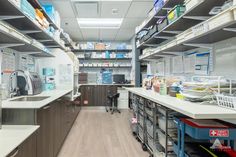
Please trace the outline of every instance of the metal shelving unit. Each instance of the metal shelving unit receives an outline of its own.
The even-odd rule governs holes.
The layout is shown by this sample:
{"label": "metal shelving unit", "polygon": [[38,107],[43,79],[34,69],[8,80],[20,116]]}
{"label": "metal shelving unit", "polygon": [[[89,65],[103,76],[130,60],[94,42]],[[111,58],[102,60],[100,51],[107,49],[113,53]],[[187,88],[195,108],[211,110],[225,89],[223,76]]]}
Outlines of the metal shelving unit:
{"label": "metal shelving unit", "polygon": [[73,51],[74,53],[83,52],[101,52],[101,53],[106,51],[115,52],[124,52],[122,53],[126,52],[127,53],[132,52],[132,49],[125,49],[121,50],[117,49],[109,49],[103,50],[89,49],[74,49]]}
{"label": "metal shelving unit", "polygon": [[[190,28],[210,18],[209,13],[211,9],[215,6],[221,6],[224,2],[225,1],[205,0],[201,2],[194,6],[186,12],[173,22],[169,24],[164,28],[155,33],[148,39],[139,45],[138,48],[142,49],[150,46],[151,45],[156,46],[168,40],[174,40],[176,35],[177,35]],[[179,3],[181,2],[177,1],[175,1]]]}
{"label": "metal shelving unit", "polygon": [[[234,37],[235,37],[236,25],[236,20],[234,17],[235,9],[234,5],[233,7],[226,10],[215,16],[214,16],[207,20],[197,25],[190,28],[184,32],[176,36],[176,39],[158,47],[155,51],[149,54],[140,56],[140,59],[149,59],[156,55],[166,54],[170,52],[178,54],[178,53],[198,48],[211,48],[213,43],[228,39]],[[220,19],[224,19],[224,21],[217,21]]]}
{"label": "metal shelving unit", "polygon": [[132,66],[80,66],[80,68],[132,68]]}
{"label": "metal shelving unit", "polygon": [[[169,141],[169,140],[173,141],[172,137],[168,134],[169,130],[173,130],[174,129],[168,127],[168,122],[173,114],[174,113],[170,110],[162,106],[144,98],[140,96],[134,95],[133,102],[133,108],[135,116],[136,117],[138,122],[137,125],[137,132],[135,132],[137,140],[142,144],[142,147],[144,151],[149,151],[151,155],[151,156],[156,157],[161,154],[166,157],[173,156],[175,156],[175,153],[170,148],[174,146],[169,145],[168,142],[165,142],[165,146],[161,145],[160,140],[159,141],[157,130],[162,130],[161,131],[165,136],[165,141]],[[163,130],[160,129],[158,121],[158,119],[160,115],[165,117],[165,129]],[[148,121],[152,121],[152,130],[150,129],[150,125],[148,128]],[[149,136],[151,136],[152,140],[150,142]],[[161,108],[162,112],[159,112]],[[176,130],[177,132],[177,127]]]}
{"label": "metal shelving unit", "polygon": [[36,57],[53,57],[45,47],[41,44],[36,41],[29,38],[16,30],[12,28],[6,24],[2,22],[0,22],[0,47],[3,48],[10,48],[20,52],[24,52]]}
{"label": "metal shelving unit", "polygon": [[46,12],[43,8],[41,4],[36,0],[29,0],[29,2],[34,8],[38,8],[44,15],[44,16],[48,21],[53,28],[58,30],[59,29],[60,29],[51,18]]}
{"label": "metal shelving unit", "polygon": [[173,0],[168,0],[161,9],[154,14],[147,20],[141,25],[144,27],[140,29],[136,34],[137,34],[143,30],[147,29],[149,27],[157,22],[158,18],[160,18],[166,16],[166,15],[168,11],[169,10],[179,3],[183,3],[185,1],[183,0],[177,0],[179,1]]}
{"label": "metal shelving unit", "polygon": [[24,34],[29,36],[34,39],[40,42],[48,48],[60,48],[64,50],[66,49],[65,46],[58,41],[52,36],[35,21],[35,19],[33,19],[25,13],[17,6],[13,3],[8,0],[5,0],[0,2],[0,19],[4,20],[5,21],[17,29]]}
{"label": "metal shelving unit", "polygon": [[77,58],[80,60],[97,60],[108,61],[112,60],[110,61],[123,60],[132,60],[132,58]]}

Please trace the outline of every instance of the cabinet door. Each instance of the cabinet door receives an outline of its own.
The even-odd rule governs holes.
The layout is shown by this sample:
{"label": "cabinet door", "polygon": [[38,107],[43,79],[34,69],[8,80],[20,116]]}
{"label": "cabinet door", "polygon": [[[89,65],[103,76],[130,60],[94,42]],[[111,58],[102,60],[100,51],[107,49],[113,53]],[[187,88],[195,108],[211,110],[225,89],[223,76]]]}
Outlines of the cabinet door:
{"label": "cabinet door", "polygon": [[38,131],[37,138],[37,157],[53,157],[53,127],[51,115],[52,114],[52,110],[51,105],[48,105],[43,108],[38,110],[37,113],[37,125],[40,125],[40,127]]}
{"label": "cabinet door", "polygon": [[6,157],[36,157],[36,135],[34,134],[32,135],[28,138],[17,148]]}
{"label": "cabinet door", "polygon": [[62,135],[61,124],[61,99],[56,100],[51,106],[52,108],[52,112],[51,116],[53,121],[53,145],[54,157],[56,157],[58,153],[60,150],[61,146],[63,142],[63,139],[61,135]]}

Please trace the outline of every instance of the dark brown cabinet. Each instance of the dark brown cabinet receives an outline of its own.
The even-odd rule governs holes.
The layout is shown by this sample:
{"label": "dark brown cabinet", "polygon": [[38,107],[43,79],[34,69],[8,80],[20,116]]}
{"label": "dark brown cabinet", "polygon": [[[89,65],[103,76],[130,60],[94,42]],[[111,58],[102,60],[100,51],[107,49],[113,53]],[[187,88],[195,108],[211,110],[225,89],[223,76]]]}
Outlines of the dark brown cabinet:
{"label": "dark brown cabinet", "polygon": [[[19,125],[38,125],[41,127],[37,130],[35,140],[35,144],[27,145],[28,149],[20,149],[13,152],[14,157],[56,157],[59,152],[62,145],[72,126],[79,112],[81,107],[80,98],[74,102],[70,101],[65,97],[58,99],[44,107],[39,109],[31,110],[30,111],[26,110],[23,113],[22,110],[5,110],[4,112],[10,115],[15,119],[18,117],[23,117],[26,119],[32,119],[29,124],[24,121],[21,123],[21,119],[16,123]],[[36,155],[25,155],[23,153],[29,154],[34,153]],[[6,119],[5,124],[6,124],[8,119]],[[31,114],[24,114],[29,113]],[[11,121],[11,119],[8,120]],[[35,149],[32,148],[35,147]],[[9,117],[11,116],[6,116]]]}
{"label": "dark brown cabinet", "polygon": [[110,93],[111,94],[117,93],[117,86],[113,85],[83,85],[80,87],[81,99],[81,105],[84,106],[106,106],[108,99],[107,101],[107,97]]}
{"label": "dark brown cabinet", "polygon": [[40,128],[38,129],[37,140],[37,157],[53,157],[53,119],[52,120],[53,112],[53,105],[48,105],[37,111],[37,125],[40,125]]}
{"label": "dark brown cabinet", "polygon": [[32,135],[28,138],[19,146],[6,157],[36,157],[36,135],[34,134]]}

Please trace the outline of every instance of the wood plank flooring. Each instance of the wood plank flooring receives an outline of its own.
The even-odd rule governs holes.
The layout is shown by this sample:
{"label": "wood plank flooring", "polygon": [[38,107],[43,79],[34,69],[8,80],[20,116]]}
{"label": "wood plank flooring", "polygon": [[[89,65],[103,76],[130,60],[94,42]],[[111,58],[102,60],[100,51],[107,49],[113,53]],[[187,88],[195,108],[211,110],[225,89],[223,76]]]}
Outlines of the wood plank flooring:
{"label": "wood plank flooring", "polygon": [[116,113],[113,115],[107,113],[103,110],[90,110],[82,109],[69,134],[58,156],[59,157],[147,157],[150,155],[146,152],[143,152],[141,146],[132,135],[128,120],[129,120],[130,115],[129,111],[125,111],[123,110],[121,114]]}

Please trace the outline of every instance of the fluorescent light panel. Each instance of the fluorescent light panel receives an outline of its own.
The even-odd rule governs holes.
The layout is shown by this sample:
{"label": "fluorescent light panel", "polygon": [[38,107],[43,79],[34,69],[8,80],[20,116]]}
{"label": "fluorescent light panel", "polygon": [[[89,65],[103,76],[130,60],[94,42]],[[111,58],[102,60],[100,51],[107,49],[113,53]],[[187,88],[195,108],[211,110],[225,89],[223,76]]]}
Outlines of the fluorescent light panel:
{"label": "fluorescent light panel", "polygon": [[97,28],[102,29],[119,29],[123,21],[123,18],[78,18],[77,20],[80,27],[80,28],[84,28],[97,29]]}

